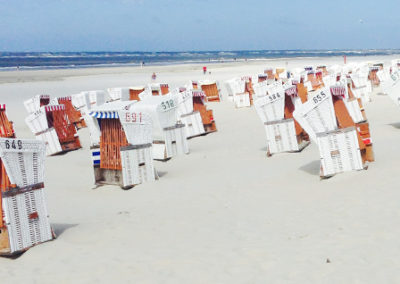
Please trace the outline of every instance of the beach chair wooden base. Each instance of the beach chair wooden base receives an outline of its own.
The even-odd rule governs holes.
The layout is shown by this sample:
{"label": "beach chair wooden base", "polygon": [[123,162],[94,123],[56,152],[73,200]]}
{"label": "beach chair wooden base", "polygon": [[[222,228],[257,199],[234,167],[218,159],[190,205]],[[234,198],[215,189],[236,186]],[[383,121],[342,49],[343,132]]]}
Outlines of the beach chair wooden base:
{"label": "beach chair wooden base", "polygon": [[185,126],[185,132],[188,139],[191,138],[203,135],[206,133],[204,127],[201,117],[200,112],[196,111],[189,114],[182,115],[181,117],[181,121]]}
{"label": "beach chair wooden base", "polygon": [[116,185],[121,186],[123,183],[122,172],[121,170],[107,169],[100,168],[100,166],[95,166],[94,169],[95,180],[95,184],[98,186],[107,185]]}
{"label": "beach chair wooden base", "polygon": [[364,167],[359,147],[356,129],[353,127],[346,128],[317,134],[317,143],[319,148],[321,161],[320,174],[321,178],[327,178],[339,173],[346,172],[344,171],[360,170],[364,169]]}
{"label": "beach chair wooden base", "polygon": [[185,128],[184,124],[177,124],[177,125],[163,129],[164,135],[164,141],[153,141],[153,159],[162,161],[166,161],[174,156],[184,154],[189,154],[189,148],[186,135]]}
{"label": "beach chair wooden base", "polygon": [[79,130],[83,128],[86,128],[87,126],[83,118],[78,122],[74,123],[74,124],[78,131]]}
{"label": "beach chair wooden base", "polygon": [[97,186],[108,185],[117,185],[124,189],[129,189],[145,182],[154,181],[159,178],[153,164],[152,153],[152,144],[146,144],[144,145],[129,145],[121,148],[121,160],[122,168],[121,170],[115,169],[106,169],[100,168],[100,147],[92,147],[92,155],[95,179],[95,183]]}
{"label": "beach chair wooden base", "polygon": [[133,145],[122,147],[121,148],[122,175],[123,179],[123,188],[134,186],[146,182],[155,181],[158,176],[154,168],[153,162],[152,151],[152,144],[145,144],[143,145]]}
{"label": "beach chair wooden base", "polygon": [[216,125],[215,122],[213,122],[209,124],[204,124],[205,133],[207,134],[212,133],[217,131]]}
{"label": "beach chair wooden base", "polygon": [[[50,225],[46,205],[46,200],[44,194],[43,184],[40,184],[41,188],[37,188],[34,186],[23,188],[15,188],[7,192],[7,196],[5,197],[3,192],[3,201],[2,203],[6,221],[8,225],[6,229],[1,229],[0,241],[0,254],[6,256],[10,256],[19,254],[36,245],[54,239],[55,236],[52,231]],[[4,239],[8,237],[8,241]]]}
{"label": "beach chair wooden base", "polygon": [[363,122],[359,123],[356,123],[356,126],[357,130],[361,137],[365,146],[365,149],[361,150],[361,154],[362,156],[363,162],[371,162],[375,161],[374,157],[372,139],[371,141],[371,136],[369,128],[369,123],[367,122]]}
{"label": "beach chair wooden base", "polygon": [[264,123],[266,132],[267,140],[267,157],[272,156],[272,154],[280,153],[285,152],[300,152],[311,143],[306,140],[301,136],[296,136],[296,132],[295,127],[294,120],[290,118],[291,119],[286,119],[277,121],[269,122]]}
{"label": "beach chair wooden base", "polygon": [[81,146],[80,141],[78,137],[74,137],[76,138],[74,140],[69,142],[65,142],[61,144],[62,152],[62,153],[77,150],[81,148]]}

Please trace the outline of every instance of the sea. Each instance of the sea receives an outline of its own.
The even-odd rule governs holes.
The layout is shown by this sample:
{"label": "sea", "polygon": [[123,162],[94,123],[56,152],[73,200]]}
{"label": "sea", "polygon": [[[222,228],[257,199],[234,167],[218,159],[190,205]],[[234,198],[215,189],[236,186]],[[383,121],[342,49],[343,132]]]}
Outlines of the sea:
{"label": "sea", "polygon": [[393,55],[400,54],[400,49],[370,49],[366,50],[252,50],[230,51],[196,51],[174,52],[0,52],[0,71],[14,70],[49,69],[83,68],[125,66],[187,64],[194,63],[215,63],[254,60],[259,60],[285,58],[320,57],[349,56]]}

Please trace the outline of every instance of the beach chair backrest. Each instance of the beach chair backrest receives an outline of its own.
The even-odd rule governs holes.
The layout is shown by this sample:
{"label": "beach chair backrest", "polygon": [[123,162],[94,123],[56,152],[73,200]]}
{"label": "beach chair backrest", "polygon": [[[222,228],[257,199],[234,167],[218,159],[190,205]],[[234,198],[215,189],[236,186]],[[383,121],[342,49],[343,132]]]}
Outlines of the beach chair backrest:
{"label": "beach chair backrest", "polygon": [[5,167],[11,183],[19,187],[24,187],[37,184],[44,182],[44,169],[45,149],[45,145],[42,141],[23,139],[0,138],[0,157]]}
{"label": "beach chair backrest", "polygon": [[284,118],[284,109],[285,95],[283,87],[271,86],[271,84],[268,88],[267,95],[259,98],[254,101],[254,105],[259,116],[263,123],[281,120]]}
{"label": "beach chair backrest", "polygon": [[127,87],[120,87],[116,88],[108,88],[107,91],[112,101],[118,100],[125,101],[129,100],[130,96],[130,89]]}
{"label": "beach chair backrest", "polygon": [[268,82],[267,81],[263,81],[255,84],[253,84],[253,89],[255,93],[255,97],[259,98],[263,97],[267,95],[268,86]]}
{"label": "beach chair backrest", "polygon": [[25,101],[24,100],[24,105],[28,113],[30,114],[35,112],[38,111],[41,106],[48,105],[50,102],[50,96],[48,95],[37,95],[33,97]]}
{"label": "beach chair backrest", "polygon": [[177,101],[178,105],[177,112],[178,118],[182,116],[183,115],[188,114],[193,112],[193,98],[192,91],[190,90],[186,90],[182,92],[179,92],[177,95]]}
{"label": "beach chair backrest", "polygon": [[293,113],[294,117],[304,130],[308,133],[312,140],[316,142],[316,137],[317,133],[325,132],[330,131],[337,129],[337,123],[331,94],[329,89],[325,87],[317,91],[311,92],[308,95],[308,101],[298,106]]}
{"label": "beach chair backrest", "polygon": [[154,140],[163,139],[163,129],[167,127],[171,127],[176,125],[177,121],[177,110],[178,100],[176,95],[171,94],[161,96],[152,96],[138,102],[129,108],[130,111],[146,113],[150,115],[152,120],[153,126],[153,136]]}
{"label": "beach chair backrest", "polygon": [[127,110],[122,110],[118,112],[118,113],[121,124],[124,130],[125,134],[127,140],[130,145],[140,145],[152,143],[153,139],[152,138],[152,120],[150,115],[146,113]]}

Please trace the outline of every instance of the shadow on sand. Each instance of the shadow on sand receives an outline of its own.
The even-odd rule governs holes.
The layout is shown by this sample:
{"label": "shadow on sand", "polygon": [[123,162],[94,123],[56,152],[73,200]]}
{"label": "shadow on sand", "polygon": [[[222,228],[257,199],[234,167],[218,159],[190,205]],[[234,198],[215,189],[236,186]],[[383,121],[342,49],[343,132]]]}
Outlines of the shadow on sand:
{"label": "shadow on sand", "polygon": [[400,129],[400,122],[396,123],[392,123],[388,124],[395,128],[398,129]]}
{"label": "shadow on sand", "polygon": [[302,166],[299,169],[312,175],[320,176],[320,160],[315,160]]}
{"label": "shadow on sand", "polygon": [[70,224],[56,223],[52,223],[51,226],[57,238],[59,236],[65,231],[69,229],[78,225],[79,224]]}

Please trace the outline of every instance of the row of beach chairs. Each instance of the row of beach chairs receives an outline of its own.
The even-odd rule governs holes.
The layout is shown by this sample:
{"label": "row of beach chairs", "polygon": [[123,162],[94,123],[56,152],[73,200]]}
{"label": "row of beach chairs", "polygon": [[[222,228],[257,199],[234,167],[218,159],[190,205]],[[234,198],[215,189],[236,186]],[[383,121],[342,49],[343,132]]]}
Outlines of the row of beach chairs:
{"label": "row of beach chairs", "polygon": [[1,185],[0,194],[0,255],[9,256],[21,253],[33,246],[55,238],[50,225],[44,189],[44,161],[46,155],[54,155],[79,149],[81,145],[78,134],[78,129],[89,128],[91,151],[96,185],[109,184],[116,184],[126,189],[144,182],[155,181],[158,177],[152,160],[165,161],[177,155],[190,153],[187,139],[217,131],[212,111],[207,108],[207,102],[220,100],[220,92],[216,82],[206,82],[198,83],[193,81],[185,86],[170,91],[167,84],[151,84],[147,87],[113,88],[107,90],[89,91],[65,97],[51,98],[47,95],[38,95],[24,102],[28,115],[25,121],[37,140],[16,139],[12,123],[7,118],[5,105],[0,105],[0,166],[1,170],[0,181]]}
{"label": "row of beach chairs", "polygon": [[[382,72],[381,64],[362,65],[343,68],[336,66],[331,67],[323,66],[307,66],[302,69],[286,70],[282,68],[268,68],[262,74],[231,79],[225,82],[225,86],[236,108],[254,106],[265,128],[267,141],[267,156],[283,152],[300,152],[312,142],[317,143],[320,154],[321,167],[320,174],[321,178],[327,178],[344,171],[365,169],[370,162],[374,161],[372,142],[367,119],[363,105],[370,100],[371,89],[378,87],[384,80],[379,78]],[[373,74],[377,74],[378,81]]]}

